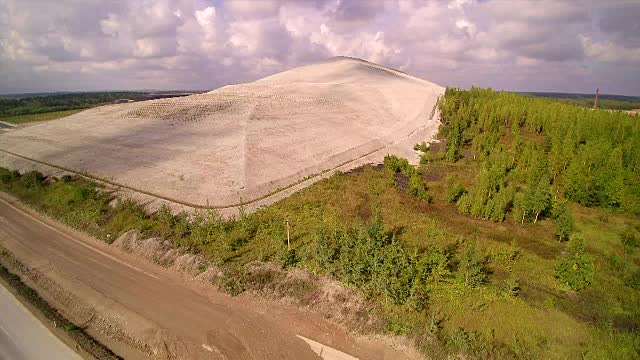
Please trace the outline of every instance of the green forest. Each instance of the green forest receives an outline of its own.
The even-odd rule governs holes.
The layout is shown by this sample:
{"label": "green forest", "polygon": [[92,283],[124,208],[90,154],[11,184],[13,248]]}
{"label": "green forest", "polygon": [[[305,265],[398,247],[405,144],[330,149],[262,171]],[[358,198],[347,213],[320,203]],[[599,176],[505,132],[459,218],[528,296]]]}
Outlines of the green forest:
{"label": "green forest", "polygon": [[[550,100],[566,104],[589,108],[594,108],[595,96],[591,94],[551,93],[531,92],[520,93],[528,96],[541,97]],[[617,95],[600,94],[598,102],[598,108],[602,109],[619,110],[627,110],[640,109],[640,97]]]}
{"label": "green forest", "polygon": [[17,98],[5,97],[0,97],[0,118],[5,117],[19,115],[27,115],[58,111],[74,110],[86,108],[100,104],[106,103],[110,103],[118,99],[127,99],[140,100],[144,99],[145,92],[93,92],[91,93],[79,93],[55,94]]}
{"label": "green forest", "polygon": [[[446,139],[446,159],[454,162],[466,152],[483,165],[476,182],[470,189],[457,190],[458,196],[450,198],[464,214],[500,222],[509,214],[521,222],[536,222],[542,216],[567,218],[565,202],[570,201],[589,207],[604,207],[640,216],[640,121],[636,118],[620,112],[596,111],[554,103],[543,99],[528,98],[508,93],[477,89],[466,91],[449,88],[439,105],[442,116],[441,132]],[[454,182],[452,188],[460,187]]]}
{"label": "green forest", "polygon": [[[210,281],[231,296],[246,292],[283,296],[309,307],[318,297],[318,282],[287,283],[281,272],[303,269],[317,278],[326,276],[360,292],[368,305],[353,315],[358,321],[345,323],[349,328],[366,333],[403,335],[430,358],[501,359],[632,359],[640,356],[640,118],[623,113],[588,109],[549,100],[473,87],[469,90],[448,89],[438,103],[442,123],[436,143],[415,145],[421,164],[415,167],[406,160],[389,154],[381,165],[368,165],[326,178],[276,203],[250,214],[241,211],[237,218],[225,219],[214,210],[173,214],[167,206],[149,214],[142,205],[127,199],[115,199],[111,192],[81,177],[51,178],[36,172],[21,173],[0,168],[0,188],[49,216],[109,243],[127,230],[137,229],[143,237],[158,237],[170,241],[175,247],[202,255],[221,270],[221,277]],[[277,264],[257,272],[255,263]],[[290,228],[291,247],[286,246]]]}

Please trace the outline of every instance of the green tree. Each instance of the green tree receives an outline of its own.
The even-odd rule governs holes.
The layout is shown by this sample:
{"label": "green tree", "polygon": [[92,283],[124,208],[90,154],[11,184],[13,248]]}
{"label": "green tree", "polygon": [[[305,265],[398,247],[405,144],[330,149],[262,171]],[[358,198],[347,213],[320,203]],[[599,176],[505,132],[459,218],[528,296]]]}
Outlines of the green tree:
{"label": "green tree", "polygon": [[566,248],[567,254],[562,257],[556,264],[555,271],[556,277],[561,284],[568,287],[574,291],[578,291],[583,289],[593,281],[595,270],[594,261],[593,257],[585,252],[584,238],[579,235],[575,234],[569,238]]}
{"label": "green tree", "polygon": [[538,221],[539,215],[548,209],[550,205],[550,189],[549,185],[550,179],[550,174],[547,161],[542,155],[538,155],[530,172],[527,182],[527,187],[524,196],[522,206],[523,206],[522,221],[523,222],[527,219],[533,217],[534,223]]}
{"label": "green tree", "polygon": [[477,247],[476,243],[471,243],[466,245],[458,266],[458,280],[467,287],[476,287],[484,283],[488,276],[486,266],[486,257]]}
{"label": "green tree", "polygon": [[556,200],[553,204],[552,215],[553,215],[556,227],[556,235],[560,241],[567,241],[573,231],[574,225],[574,221],[569,208],[564,200]]}

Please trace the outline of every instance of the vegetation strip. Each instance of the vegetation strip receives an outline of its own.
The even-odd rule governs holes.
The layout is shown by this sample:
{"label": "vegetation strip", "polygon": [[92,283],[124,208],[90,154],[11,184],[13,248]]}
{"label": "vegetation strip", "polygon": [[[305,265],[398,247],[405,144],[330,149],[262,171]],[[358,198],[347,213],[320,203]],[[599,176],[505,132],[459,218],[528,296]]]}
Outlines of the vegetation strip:
{"label": "vegetation strip", "polygon": [[34,114],[21,115],[17,115],[5,117],[0,118],[0,120],[8,123],[17,124],[15,125],[31,122],[51,120],[60,118],[72,115],[79,112],[84,109],[78,109],[76,110],[69,110],[50,112]]}
{"label": "vegetation strip", "polygon": [[[37,292],[22,281],[19,276],[12,273],[4,266],[0,263],[0,276],[14,289],[15,289],[20,297],[34,306],[49,320],[57,326],[62,328],[78,345],[83,350],[97,359],[121,359],[109,349],[88,334],[84,328],[80,327],[66,319],[59,311],[49,305]],[[7,250],[2,250],[4,254]]]}

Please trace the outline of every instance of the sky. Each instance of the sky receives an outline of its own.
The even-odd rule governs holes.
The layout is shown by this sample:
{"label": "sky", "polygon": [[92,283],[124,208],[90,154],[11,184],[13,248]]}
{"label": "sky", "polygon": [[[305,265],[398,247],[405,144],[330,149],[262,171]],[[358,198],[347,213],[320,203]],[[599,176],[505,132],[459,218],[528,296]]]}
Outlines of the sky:
{"label": "sky", "polygon": [[0,93],[130,89],[213,89],[223,85],[250,81],[297,66],[340,55],[360,58],[395,68],[444,86],[469,88],[475,86],[521,91],[595,92],[640,96],[640,0],[573,0],[569,1],[443,0],[225,0],[0,0]]}

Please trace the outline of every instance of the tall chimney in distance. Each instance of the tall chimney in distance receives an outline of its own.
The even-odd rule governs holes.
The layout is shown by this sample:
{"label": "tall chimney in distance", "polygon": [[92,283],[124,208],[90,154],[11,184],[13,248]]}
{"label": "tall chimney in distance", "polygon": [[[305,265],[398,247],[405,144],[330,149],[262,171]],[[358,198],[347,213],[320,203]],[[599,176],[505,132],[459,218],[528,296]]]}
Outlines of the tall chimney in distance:
{"label": "tall chimney in distance", "polygon": [[595,100],[594,106],[594,110],[597,109],[598,104],[598,100],[599,90],[597,87],[596,91]]}

